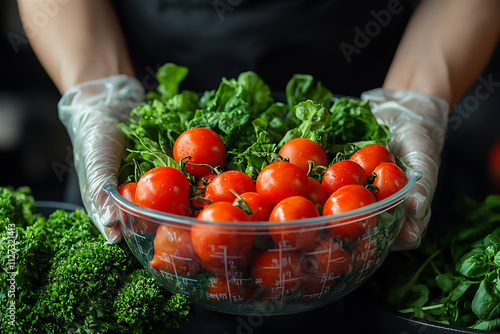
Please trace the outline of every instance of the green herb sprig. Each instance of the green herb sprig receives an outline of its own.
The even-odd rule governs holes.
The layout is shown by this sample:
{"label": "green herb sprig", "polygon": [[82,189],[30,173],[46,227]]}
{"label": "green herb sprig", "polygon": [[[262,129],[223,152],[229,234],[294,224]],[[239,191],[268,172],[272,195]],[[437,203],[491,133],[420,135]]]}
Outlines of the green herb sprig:
{"label": "green herb sprig", "polygon": [[382,302],[386,307],[427,320],[455,326],[484,330],[500,330],[500,195],[490,195],[481,203],[470,198],[463,198],[457,206],[457,215],[464,220],[452,227],[446,226],[441,229],[434,230],[423,238],[421,246],[417,250],[396,252],[391,253],[376,275],[366,286],[364,290],[371,297]]}

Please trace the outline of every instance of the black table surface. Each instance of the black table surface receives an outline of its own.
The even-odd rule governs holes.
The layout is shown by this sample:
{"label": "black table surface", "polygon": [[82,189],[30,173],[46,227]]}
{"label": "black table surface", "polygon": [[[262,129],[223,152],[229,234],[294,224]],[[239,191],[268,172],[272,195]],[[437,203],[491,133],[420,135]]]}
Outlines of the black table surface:
{"label": "black table surface", "polygon": [[423,334],[436,334],[459,333],[466,334],[493,333],[443,325],[404,315],[383,308],[367,300],[363,296],[354,292],[328,305],[304,312],[286,315],[274,316],[268,316],[258,313],[254,315],[231,315],[207,310],[200,307],[195,307],[193,316],[185,327],[171,331],[177,334],[196,334],[200,333],[221,334],[285,334],[304,333],[308,334],[319,333],[366,333]]}

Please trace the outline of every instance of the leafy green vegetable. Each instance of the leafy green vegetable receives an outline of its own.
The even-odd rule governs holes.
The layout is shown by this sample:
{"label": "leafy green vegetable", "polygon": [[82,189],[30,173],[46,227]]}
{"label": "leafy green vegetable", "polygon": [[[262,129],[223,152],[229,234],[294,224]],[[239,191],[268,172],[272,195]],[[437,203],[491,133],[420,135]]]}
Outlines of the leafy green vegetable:
{"label": "leafy green vegetable", "polygon": [[[258,137],[254,144],[247,148],[244,152],[240,153],[236,151],[230,151],[229,154],[233,154],[234,156],[233,162],[238,170],[241,170],[254,179],[256,179],[259,173],[265,166],[273,161],[273,154],[275,153],[277,145],[270,141],[267,132],[264,131],[260,132]],[[255,123],[260,122],[257,119]],[[255,127],[258,127],[257,123]]]}
{"label": "leafy green vegetable", "polygon": [[497,271],[486,274],[481,282],[477,291],[472,301],[472,311],[477,315],[479,319],[484,320],[491,320],[499,318],[500,312],[500,295],[498,290],[496,287],[498,280],[498,274]]}
{"label": "leafy green vegetable", "polygon": [[462,222],[453,227],[435,231],[424,238],[420,247],[416,250],[391,253],[365,291],[388,307],[429,320],[461,327],[489,330],[500,330],[500,195],[490,195],[481,203],[465,197],[457,207],[458,216],[464,217]]}
{"label": "leafy green vegetable", "polygon": [[341,98],[336,100],[330,111],[332,115],[330,125],[325,131],[330,134],[326,150],[335,152],[340,151],[350,144],[360,148],[369,144],[376,143],[384,145],[389,142],[392,136],[387,126],[378,123],[369,106],[369,101],[364,102],[350,98]]}
{"label": "leafy green vegetable", "polygon": [[236,79],[223,78],[217,88],[200,94],[190,91],[179,91],[179,86],[189,71],[184,67],[169,63],[161,67],[157,74],[159,85],[157,89],[148,93],[148,100],[131,111],[129,123],[118,125],[130,141],[127,155],[124,159],[119,176],[120,183],[137,179],[150,168],[165,165],[180,168],[171,159],[173,146],[176,138],[187,129],[194,127],[206,127],[218,133],[224,142],[228,153],[227,168],[235,168],[255,178],[262,168],[273,161],[278,150],[288,140],[299,137],[308,138],[320,144],[330,156],[372,143],[386,144],[392,137],[386,126],[378,124],[367,103],[348,98],[337,98],[334,103],[333,94],[310,75],[296,74],[291,78],[286,87],[286,101],[275,101],[268,86],[256,73],[249,71],[241,73]]}
{"label": "leafy green vegetable", "polygon": [[163,289],[157,284],[152,276],[145,269],[141,269],[133,272],[129,279],[118,293],[113,306],[118,324],[125,329],[133,330],[135,332],[148,332],[163,333],[168,332],[168,328],[177,328],[185,325],[188,316],[190,312],[189,304],[186,296],[181,294],[170,296],[166,295]]}
{"label": "leafy green vegetable", "polygon": [[157,88],[157,92],[148,92],[149,98],[153,99],[157,99],[167,101],[174,97],[178,92],[179,86],[180,84],[188,74],[188,68],[181,66],[176,65],[168,63],[159,68],[156,76],[159,84]]}
{"label": "leafy green vegetable", "polygon": [[122,248],[105,242],[104,238],[97,238],[97,240],[85,242],[77,250],[68,252],[64,258],[54,264],[49,274],[47,285],[41,288],[35,308],[34,314],[39,317],[47,317],[50,324],[69,333],[92,329],[99,333],[114,329],[108,320],[112,318],[113,312],[112,304],[114,297],[134,265],[133,260]]}
{"label": "leafy green vegetable", "polygon": [[301,101],[312,100],[318,103],[324,104],[327,109],[331,108],[331,103],[333,98],[333,94],[318,81],[314,86],[315,80],[311,75],[295,74],[287,84],[286,89],[286,94],[288,105],[293,106],[298,105]]}
{"label": "leafy green vegetable", "polygon": [[[58,210],[46,218],[37,213],[29,188],[12,189],[0,187],[0,263],[3,269],[0,273],[0,333],[7,333],[155,333],[162,327],[162,333],[185,323],[189,319],[190,302],[183,296],[170,294],[153,281],[142,268],[126,245],[109,244],[95,227],[84,211],[80,210],[69,212]],[[153,312],[143,317],[146,310]]]}
{"label": "leafy green vegetable", "polygon": [[15,190],[10,187],[0,187],[0,231],[5,231],[8,224],[14,224],[18,227],[25,227],[33,223],[37,219],[36,210],[30,189],[26,187],[22,187]]}
{"label": "leafy green vegetable", "polygon": [[322,104],[316,103],[310,99],[296,104],[294,108],[295,117],[299,120],[300,124],[295,128],[288,131],[277,146],[281,147],[288,141],[295,138],[308,138],[325,146],[326,140],[326,135],[325,130],[329,123],[331,116],[326,107]]}

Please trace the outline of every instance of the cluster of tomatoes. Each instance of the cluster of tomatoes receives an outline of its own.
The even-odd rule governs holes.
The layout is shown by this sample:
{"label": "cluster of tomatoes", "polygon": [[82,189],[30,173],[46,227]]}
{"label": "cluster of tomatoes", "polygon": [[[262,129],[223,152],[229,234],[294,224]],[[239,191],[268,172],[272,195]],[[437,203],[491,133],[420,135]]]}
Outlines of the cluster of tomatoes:
{"label": "cluster of tomatoes", "polygon": [[[226,150],[220,137],[214,131],[204,128],[192,128],[179,136],[173,148],[173,157],[178,162],[190,156],[189,163],[185,165],[185,171],[196,178],[197,184],[193,186],[184,172],[172,167],[157,167],[148,171],[135,183],[126,183],[117,189],[122,196],[139,205],[168,213],[193,217],[206,222],[271,222],[263,234],[261,224],[253,230],[248,224],[239,228],[237,223],[231,225],[204,223],[181,226],[173,224],[154,224],[154,258],[149,262],[154,269],[182,276],[195,276],[204,269],[216,274],[208,289],[211,296],[227,295],[242,296],[245,280],[251,280],[251,284],[266,288],[272,293],[294,290],[300,286],[309,289],[311,293],[324,288],[326,283],[348,272],[354,258],[352,250],[343,249],[341,240],[357,241],[358,254],[374,253],[375,246],[368,238],[365,243],[362,238],[376,227],[377,214],[366,214],[349,223],[345,219],[332,219],[328,223],[290,224],[286,222],[323,216],[333,216],[369,205],[388,197],[403,188],[407,181],[406,175],[396,164],[395,158],[386,147],[376,144],[366,146],[356,152],[348,159],[329,164],[327,155],[321,146],[313,141],[303,138],[292,139],[280,148],[279,155],[284,158],[264,167],[255,180],[243,172],[232,170],[215,172],[213,168],[225,166]],[[311,177],[311,166],[323,166],[322,177]],[[304,285],[304,281],[322,284]]]}

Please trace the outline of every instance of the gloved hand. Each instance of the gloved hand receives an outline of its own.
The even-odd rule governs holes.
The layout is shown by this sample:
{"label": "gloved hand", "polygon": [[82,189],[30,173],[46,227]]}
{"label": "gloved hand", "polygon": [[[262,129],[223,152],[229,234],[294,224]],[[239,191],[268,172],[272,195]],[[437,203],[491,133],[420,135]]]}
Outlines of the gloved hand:
{"label": "gloved hand", "polygon": [[394,91],[380,88],[364,92],[361,96],[362,101],[369,100],[373,113],[380,123],[388,125],[393,136],[389,144],[389,149],[406,163],[414,169],[424,173],[411,191],[407,199],[407,216],[392,250],[417,248],[420,244],[421,238],[429,222],[431,214],[431,203],[436,188],[438,172],[440,164],[440,157],[443,146],[447,125],[449,106],[445,100],[434,96],[408,91]]}
{"label": "gloved hand", "polygon": [[143,100],[145,95],[143,87],[138,80],[126,75],[118,75],[79,84],[68,90],[62,97],[58,104],[59,117],[68,131],[73,147],[75,168],[78,176],[82,200],[87,212],[94,223],[110,242],[119,242],[122,238],[121,232],[118,225],[118,210],[111,199],[102,189],[105,184],[117,184],[117,175],[125,145],[125,136],[116,126],[118,122],[127,122],[130,110]]}

